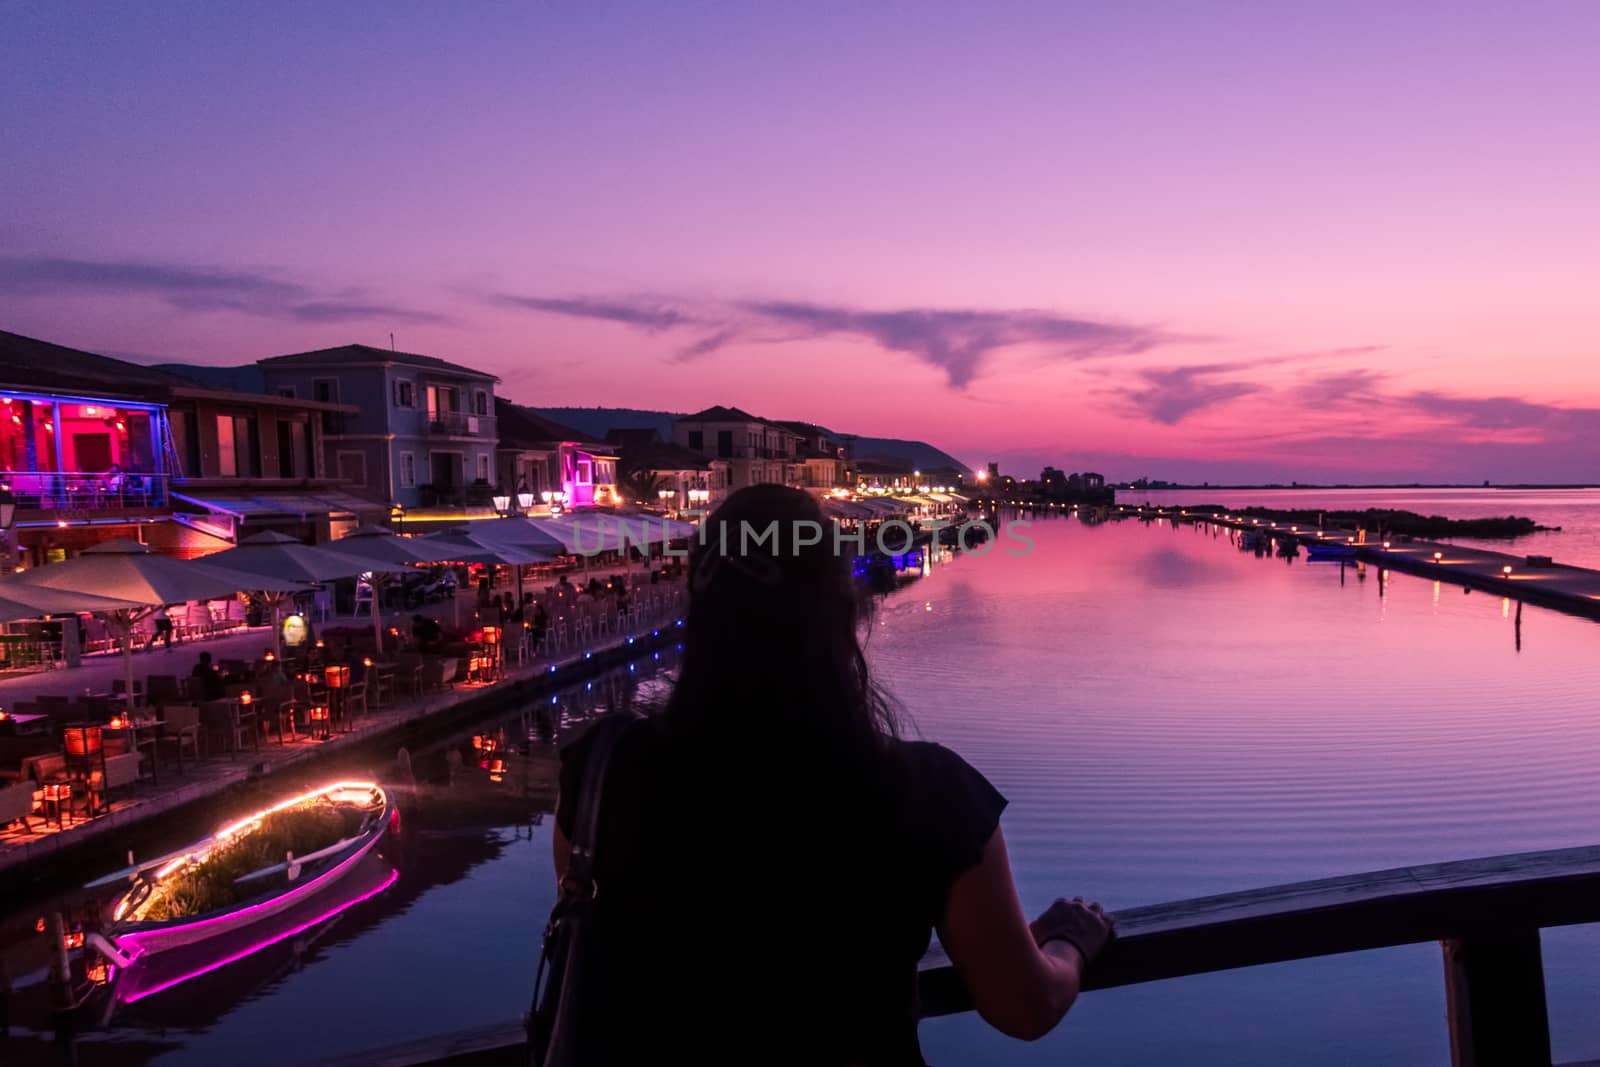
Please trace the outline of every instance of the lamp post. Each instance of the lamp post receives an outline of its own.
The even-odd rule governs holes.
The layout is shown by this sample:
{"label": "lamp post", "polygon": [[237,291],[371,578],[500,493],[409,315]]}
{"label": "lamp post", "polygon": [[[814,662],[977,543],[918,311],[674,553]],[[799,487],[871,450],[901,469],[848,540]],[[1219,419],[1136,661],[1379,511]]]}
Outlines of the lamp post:
{"label": "lamp post", "polygon": [[7,569],[14,565],[16,554],[16,547],[14,542],[15,528],[16,498],[8,487],[0,486],[0,540],[3,540],[4,550],[4,564]]}
{"label": "lamp post", "polygon": [[521,490],[516,494],[517,506],[519,511],[525,513],[533,507],[534,499],[534,495],[531,491],[525,490]]}
{"label": "lamp post", "polygon": [[510,508],[511,498],[509,495],[502,492],[498,492],[490,498],[498,517],[510,517],[511,512]]}
{"label": "lamp post", "polygon": [[664,512],[671,512],[671,507],[670,501],[678,494],[675,490],[668,488],[661,488],[657,493],[662,508]]}

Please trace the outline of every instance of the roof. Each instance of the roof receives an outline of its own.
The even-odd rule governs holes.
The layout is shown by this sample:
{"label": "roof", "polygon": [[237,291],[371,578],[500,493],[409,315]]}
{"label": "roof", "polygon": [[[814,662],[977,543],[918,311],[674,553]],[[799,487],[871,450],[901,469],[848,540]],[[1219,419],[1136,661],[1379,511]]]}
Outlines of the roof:
{"label": "roof", "polygon": [[563,442],[586,443],[593,444],[594,450],[605,451],[603,443],[590,441],[586,435],[577,430],[541,416],[527,408],[497,396],[495,406],[500,448],[540,448]]}
{"label": "roof", "polygon": [[711,469],[710,461],[699,452],[677,444],[668,442],[655,442],[636,449],[626,448],[619,468],[624,472],[641,470],[652,471],[675,470],[691,470],[702,471]]}
{"label": "roof", "polygon": [[743,422],[766,423],[770,421],[737,408],[718,405],[704,409],[693,414],[680,417],[676,422]]}
{"label": "roof", "polygon": [[853,464],[859,473],[864,475],[905,474],[911,474],[915,468],[911,463],[898,459],[878,457],[880,458],[864,459],[857,461]]}
{"label": "roof", "polygon": [[630,450],[647,448],[660,442],[660,436],[654,427],[638,427],[634,428],[615,428],[608,431],[605,436],[606,441],[623,449],[625,453]]}
{"label": "roof", "polygon": [[778,420],[777,425],[805,437],[821,437],[833,439],[837,436],[822,426],[801,421],[787,420]]}
{"label": "roof", "polygon": [[316,490],[294,489],[277,491],[262,488],[229,491],[200,489],[190,492],[172,492],[175,498],[201,507],[210,512],[218,512],[242,518],[295,518],[303,521],[307,516],[346,515],[359,516],[363,514],[389,510],[388,506],[338,490]]}
{"label": "roof", "polygon": [[389,350],[362,344],[351,344],[342,346],[266,358],[256,362],[264,368],[293,367],[326,367],[399,364],[444,371],[498,383],[498,377],[488,373],[427,355]]}
{"label": "roof", "polygon": [[151,367],[92,353],[5,331],[0,331],[0,382],[27,388],[57,390],[76,395],[86,393],[138,397],[184,382],[180,379]]}
{"label": "roof", "polygon": [[343,413],[356,413],[362,409],[355,404],[320,401],[278,396],[273,394],[226,389],[217,389],[195,386],[180,385],[169,390],[172,399],[189,399],[212,400],[244,405],[293,409],[299,411],[313,411]]}

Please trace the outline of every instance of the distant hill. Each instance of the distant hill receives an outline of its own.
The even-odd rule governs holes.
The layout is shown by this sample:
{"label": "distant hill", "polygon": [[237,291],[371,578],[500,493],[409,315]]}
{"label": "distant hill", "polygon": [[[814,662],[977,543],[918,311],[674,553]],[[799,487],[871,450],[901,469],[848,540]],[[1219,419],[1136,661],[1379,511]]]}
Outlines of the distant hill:
{"label": "distant hill", "polygon": [[[537,413],[602,440],[611,429],[652,427],[665,439],[670,440],[673,422],[682,414],[656,410],[623,408],[551,407],[530,409]],[[852,459],[880,459],[907,462],[917,468],[931,470],[949,467],[970,475],[970,467],[927,442],[853,435],[828,429],[830,433],[848,443]]]}

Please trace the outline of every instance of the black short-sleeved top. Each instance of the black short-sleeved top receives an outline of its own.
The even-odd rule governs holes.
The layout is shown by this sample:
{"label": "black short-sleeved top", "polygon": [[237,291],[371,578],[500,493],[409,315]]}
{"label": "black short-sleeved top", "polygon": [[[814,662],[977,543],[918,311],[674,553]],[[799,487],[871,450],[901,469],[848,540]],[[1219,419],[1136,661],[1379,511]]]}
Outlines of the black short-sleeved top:
{"label": "black short-sleeved top", "polygon": [[883,758],[883,778],[868,795],[841,786],[825,766],[807,767],[792,781],[776,780],[756,738],[740,758],[683,759],[658,720],[604,720],[563,749],[557,825],[571,838],[581,778],[600,731],[620,730],[607,772],[596,852],[595,916],[580,1000],[583,1040],[595,1063],[718,1062],[919,1066],[915,972],[956,878],[978,862],[1007,802],[983,776],[952,751],[931,742],[894,742]]}

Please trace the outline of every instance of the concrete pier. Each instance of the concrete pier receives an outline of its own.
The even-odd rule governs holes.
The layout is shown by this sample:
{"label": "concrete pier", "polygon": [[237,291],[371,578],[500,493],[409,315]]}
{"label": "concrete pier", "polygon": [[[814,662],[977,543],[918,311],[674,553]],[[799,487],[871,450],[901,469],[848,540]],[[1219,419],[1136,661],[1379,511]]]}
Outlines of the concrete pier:
{"label": "concrete pier", "polygon": [[[1424,540],[1392,540],[1354,545],[1355,558],[1370,565],[1485,591],[1517,601],[1600,620],[1600,571],[1554,563],[1542,565],[1529,562],[1529,556]],[[1328,527],[1320,530],[1300,525],[1175,509],[1125,506],[1118,513],[1128,517],[1159,518],[1182,524],[1210,524],[1238,531],[1261,530],[1278,540],[1291,540],[1303,546],[1353,542],[1357,531]]]}

